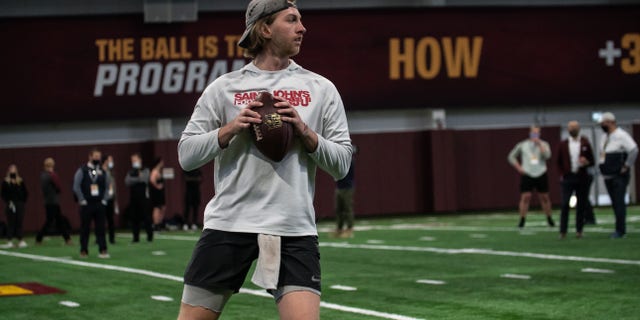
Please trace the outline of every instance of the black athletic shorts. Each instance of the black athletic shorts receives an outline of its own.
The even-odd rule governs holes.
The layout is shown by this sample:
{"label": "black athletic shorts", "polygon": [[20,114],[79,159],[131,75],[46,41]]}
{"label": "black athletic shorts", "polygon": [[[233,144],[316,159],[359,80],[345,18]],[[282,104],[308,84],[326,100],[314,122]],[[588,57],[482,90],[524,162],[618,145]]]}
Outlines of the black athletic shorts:
{"label": "black athletic shorts", "polygon": [[[205,229],[196,245],[191,259],[185,271],[184,280],[185,284],[213,291],[232,291],[237,293],[243,284],[253,261],[257,259],[259,251],[256,233],[239,233]],[[320,256],[317,236],[301,236],[299,237],[281,237],[281,260],[278,287],[293,286],[310,288],[319,292],[321,291],[320,280]]]}
{"label": "black athletic shorts", "polygon": [[548,182],[547,173],[545,172],[544,174],[538,177],[534,178],[527,175],[521,175],[520,191],[521,193],[526,192],[531,192],[535,190],[540,193],[547,193],[549,189],[548,188]]}

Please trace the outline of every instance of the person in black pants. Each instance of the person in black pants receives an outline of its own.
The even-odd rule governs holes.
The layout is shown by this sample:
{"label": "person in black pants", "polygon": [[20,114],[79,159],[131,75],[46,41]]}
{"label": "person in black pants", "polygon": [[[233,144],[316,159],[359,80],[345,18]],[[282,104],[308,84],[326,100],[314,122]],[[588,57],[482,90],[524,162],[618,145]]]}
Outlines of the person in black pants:
{"label": "person in black pants", "polygon": [[38,233],[36,237],[36,244],[41,244],[43,238],[48,232],[50,228],[54,225],[56,226],[57,230],[63,237],[67,245],[72,245],[68,221],[62,214],[59,202],[59,195],[61,191],[61,187],[59,178],[54,170],[55,166],[55,162],[53,158],[46,158],[44,161],[44,169],[41,175],[41,187],[44,198],[46,218],[44,225]]}
{"label": "person in black pants", "polygon": [[637,158],[639,150],[637,144],[628,132],[618,127],[614,114],[608,112],[602,113],[601,123],[601,127],[605,134],[603,137],[600,149],[599,169],[604,179],[606,188],[610,197],[615,217],[616,223],[615,231],[609,236],[614,239],[623,238],[626,234],[626,210],[625,197],[630,178],[630,171]]}
{"label": "person in black pants", "polygon": [[5,179],[2,181],[1,196],[6,204],[5,212],[7,217],[8,231],[7,237],[8,239],[8,243],[4,245],[0,246],[0,248],[13,248],[14,246],[12,240],[15,236],[18,242],[17,247],[22,248],[27,247],[27,243],[23,240],[23,234],[22,230],[25,210],[25,204],[28,194],[24,181],[18,172],[17,166],[13,164],[9,166]]}
{"label": "person in black pants", "polygon": [[354,150],[349,171],[344,178],[336,182],[335,200],[336,222],[336,229],[332,235],[333,237],[348,238],[353,238],[354,216],[354,206],[353,202],[355,182],[355,160],[356,148],[354,145]]}
{"label": "person in black pants", "polygon": [[112,155],[104,155],[102,158],[102,168],[106,175],[107,175],[110,182],[107,186],[107,196],[108,198],[106,208],[106,222],[109,241],[110,244],[115,244],[115,227],[114,216],[118,213],[116,185],[113,172],[114,163]]}
{"label": "person in black pants", "polygon": [[184,206],[184,219],[183,230],[189,230],[190,221],[191,223],[191,230],[196,230],[198,227],[198,211],[201,200],[200,186],[202,179],[202,173],[200,169],[196,169],[191,171],[183,171],[185,183]]}
{"label": "person in black pants", "polygon": [[147,241],[151,242],[153,239],[153,230],[151,220],[151,209],[149,189],[149,180],[150,172],[148,168],[142,168],[142,156],[138,153],[134,153],[131,157],[132,168],[125,177],[125,184],[130,188],[130,200],[128,210],[132,225],[133,241],[135,243],[139,242],[140,224],[142,221],[147,234]]}
{"label": "person in black pants", "polygon": [[155,158],[150,174],[149,181],[151,205],[152,209],[152,217],[155,230],[159,231],[165,229],[165,213],[166,209],[165,188],[165,181],[163,175],[163,171],[164,163],[162,158]]}
{"label": "person in black pants", "polygon": [[562,202],[560,222],[560,238],[565,239],[568,227],[568,218],[570,207],[569,203],[572,195],[575,192],[577,200],[576,219],[576,237],[581,238],[583,234],[583,228],[585,220],[585,215],[588,208],[588,195],[592,177],[587,170],[594,165],[594,161],[593,150],[590,143],[586,137],[579,135],[580,131],[580,127],[578,121],[570,121],[567,127],[570,137],[562,141],[558,146],[556,153],[558,156],[557,160],[558,170],[561,174]]}
{"label": "person in black pants", "polygon": [[99,249],[99,258],[109,258],[105,236],[105,208],[107,204],[108,197],[106,189],[109,183],[108,177],[102,169],[100,165],[101,159],[101,153],[98,149],[94,149],[89,152],[89,161],[77,170],[74,177],[73,190],[78,200],[80,207],[81,224],[80,245],[81,245],[80,256],[84,258],[88,257],[88,246],[90,230],[92,221],[94,222],[96,238]]}
{"label": "person in black pants", "polygon": [[[593,206],[590,200],[588,198],[585,206],[584,221],[584,225],[596,225],[597,223]],[[588,189],[589,191],[591,188],[591,186],[593,182],[593,174],[589,174]]]}

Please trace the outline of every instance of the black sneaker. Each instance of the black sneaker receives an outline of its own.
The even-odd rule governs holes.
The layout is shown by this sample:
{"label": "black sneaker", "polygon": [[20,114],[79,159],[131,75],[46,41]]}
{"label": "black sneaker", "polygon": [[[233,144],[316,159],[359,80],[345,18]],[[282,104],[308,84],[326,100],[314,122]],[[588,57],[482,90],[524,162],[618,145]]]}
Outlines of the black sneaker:
{"label": "black sneaker", "polygon": [[520,221],[518,225],[518,228],[522,229],[524,227],[525,223],[525,218],[520,218]]}
{"label": "black sneaker", "polygon": [[555,225],[555,224],[551,216],[547,216],[547,220],[549,228],[550,227],[554,227]]}
{"label": "black sneaker", "polygon": [[611,236],[608,236],[612,239],[619,239],[624,238],[625,235],[618,232],[615,232],[609,235]]}

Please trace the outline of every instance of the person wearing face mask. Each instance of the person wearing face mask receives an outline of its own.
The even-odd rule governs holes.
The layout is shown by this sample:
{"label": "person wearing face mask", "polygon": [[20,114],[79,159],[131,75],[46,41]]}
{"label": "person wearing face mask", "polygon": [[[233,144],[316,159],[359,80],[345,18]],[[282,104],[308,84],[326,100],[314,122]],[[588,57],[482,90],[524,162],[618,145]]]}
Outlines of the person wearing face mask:
{"label": "person wearing face mask", "polygon": [[556,226],[551,215],[551,203],[548,192],[548,182],[546,161],[551,158],[551,151],[548,143],[540,139],[540,127],[535,125],[530,128],[529,139],[519,142],[511,151],[508,156],[508,161],[518,172],[521,176],[520,190],[521,194],[519,204],[520,221],[518,227],[523,228],[524,226],[533,190],[537,191],[542,208],[547,218],[547,222],[550,227]]}
{"label": "person wearing face mask", "polygon": [[630,178],[630,169],[635,162],[638,155],[638,148],[637,144],[629,134],[623,129],[618,127],[614,113],[606,112],[602,114],[600,123],[604,134],[601,140],[599,163],[599,168],[604,179],[606,188],[609,194],[614,212],[616,222],[615,231],[609,236],[612,238],[623,238],[626,233],[626,210],[625,197]]}
{"label": "person wearing face mask", "polygon": [[119,213],[116,196],[116,185],[113,172],[114,165],[114,161],[112,155],[104,155],[102,158],[102,168],[106,175],[107,175],[110,182],[107,187],[107,196],[108,198],[105,212],[108,236],[110,244],[115,244],[115,229],[114,216]]}
{"label": "person wearing face mask", "polygon": [[88,162],[77,170],[74,176],[73,190],[78,200],[80,207],[81,226],[80,243],[81,248],[79,257],[84,258],[88,257],[88,245],[92,220],[94,224],[96,239],[99,249],[98,258],[109,258],[105,236],[105,214],[108,197],[107,187],[110,183],[108,175],[104,172],[101,166],[101,152],[97,149],[92,149],[89,153],[89,158]]}
{"label": "person wearing face mask", "polygon": [[125,178],[125,183],[129,188],[130,192],[129,205],[127,210],[132,224],[133,243],[139,242],[140,224],[142,221],[147,234],[147,241],[151,242],[153,239],[153,232],[151,220],[151,209],[149,183],[150,172],[148,168],[143,168],[142,163],[142,156],[138,153],[134,153],[131,157],[131,162],[132,168],[127,174]]}
{"label": "person wearing face mask", "polygon": [[562,202],[560,222],[560,238],[565,239],[568,228],[568,218],[570,207],[569,203],[572,195],[575,192],[577,200],[576,219],[576,237],[581,238],[583,234],[583,228],[585,220],[585,216],[588,206],[588,194],[593,178],[587,169],[594,165],[594,159],[592,147],[588,139],[584,136],[580,136],[580,124],[576,121],[569,121],[567,127],[569,137],[561,142],[558,146],[556,152],[558,156],[556,164],[561,177],[562,197]]}
{"label": "person wearing face mask", "polygon": [[0,248],[12,248],[16,245],[13,244],[13,238],[16,238],[18,242],[17,247],[22,248],[27,247],[27,243],[23,240],[22,228],[25,210],[25,204],[28,194],[24,181],[19,174],[17,166],[15,164],[11,164],[8,168],[6,176],[2,183],[1,192],[1,196],[6,205],[5,209],[5,213],[7,217],[8,232],[7,237],[8,241],[7,244],[0,246]]}

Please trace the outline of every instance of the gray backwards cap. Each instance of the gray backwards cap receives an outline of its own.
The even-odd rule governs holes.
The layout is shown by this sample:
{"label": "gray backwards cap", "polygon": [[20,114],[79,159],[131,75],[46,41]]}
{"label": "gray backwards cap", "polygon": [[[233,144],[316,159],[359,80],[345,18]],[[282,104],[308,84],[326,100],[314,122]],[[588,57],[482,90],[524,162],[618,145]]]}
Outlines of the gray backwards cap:
{"label": "gray backwards cap", "polygon": [[289,0],[252,0],[247,7],[246,16],[246,29],[241,37],[238,45],[243,48],[247,48],[251,45],[249,35],[253,26],[259,19],[289,8],[295,6],[294,2]]}

